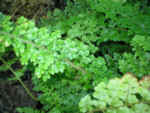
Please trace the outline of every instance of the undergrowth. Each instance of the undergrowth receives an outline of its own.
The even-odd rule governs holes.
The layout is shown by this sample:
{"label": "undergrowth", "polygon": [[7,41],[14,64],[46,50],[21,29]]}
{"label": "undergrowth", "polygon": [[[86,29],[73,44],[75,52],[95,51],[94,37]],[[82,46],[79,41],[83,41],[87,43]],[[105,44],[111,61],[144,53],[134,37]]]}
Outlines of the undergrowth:
{"label": "undergrowth", "polygon": [[[150,14],[147,10],[149,10],[148,1],[143,2],[137,0],[133,1],[127,0],[83,0],[74,0],[74,2],[68,1],[65,9],[63,10],[55,9],[54,12],[49,12],[46,17],[41,18],[40,22],[36,26],[34,21],[21,17],[15,22],[11,21],[9,16],[4,15],[0,12],[0,55],[2,63],[11,63],[5,60],[4,56],[8,47],[14,52],[21,65],[26,67],[30,66],[34,72],[31,76],[35,91],[40,92],[40,96],[36,98],[25,88],[29,95],[34,99],[41,102],[44,106],[40,110],[44,113],[79,113],[80,111],[78,105],[80,101],[85,95],[93,93],[93,88],[99,84],[103,83],[105,84],[109,83],[109,80],[115,77],[120,77],[127,72],[131,72],[139,79],[150,74],[150,68],[149,70],[150,60]],[[39,113],[40,111],[29,108],[19,108],[18,110],[25,113],[29,111]],[[21,75],[14,72],[15,75],[21,84]],[[11,66],[7,65],[7,69],[11,70]],[[82,103],[86,105],[86,101]],[[87,107],[91,105],[87,103]],[[99,101],[96,105],[99,105]],[[84,109],[90,109],[85,107]]]}

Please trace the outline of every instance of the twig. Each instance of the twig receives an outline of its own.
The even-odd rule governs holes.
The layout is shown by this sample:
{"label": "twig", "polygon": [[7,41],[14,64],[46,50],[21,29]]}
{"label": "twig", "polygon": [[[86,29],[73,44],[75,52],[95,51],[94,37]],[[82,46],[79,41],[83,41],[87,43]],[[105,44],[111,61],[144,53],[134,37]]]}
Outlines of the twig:
{"label": "twig", "polygon": [[38,100],[30,91],[23,82],[17,75],[17,73],[10,67],[12,66],[9,66],[5,60],[1,57],[0,56],[0,60],[4,63],[3,64],[7,65],[8,69],[14,74],[16,78],[20,83],[23,87],[27,93],[33,100],[38,101]]}

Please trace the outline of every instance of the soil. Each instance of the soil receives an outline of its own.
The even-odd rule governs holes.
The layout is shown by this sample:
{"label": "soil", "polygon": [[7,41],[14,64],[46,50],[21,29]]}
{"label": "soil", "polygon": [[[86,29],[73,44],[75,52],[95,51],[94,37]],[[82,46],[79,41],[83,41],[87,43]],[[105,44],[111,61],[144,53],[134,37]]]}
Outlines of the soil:
{"label": "soil", "polygon": [[[17,113],[16,110],[17,107],[31,107],[36,108],[36,107],[38,103],[31,99],[31,97],[29,97],[23,87],[18,83],[13,84],[10,82],[1,82],[0,85],[0,113]],[[29,89],[31,90],[33,86],[31,82],[32,81],[27,80],[29,81],[24,81],[24,82]]]}
{"label": "soil", "polygon": [[[31,99],[31,97],[27,94],[25,90],[17,80],[12,80],[8,79],[11,78],[11,79],[15,77],[9,69],[5,67],[4,63],[0,61],[0,67],[4,67],[6,68],[0,70],[0,113],[17,113],[16,110],[17,107],[31,107],[36,108],[39,103]],[[37,97],[38,93],[33,91],[32,90],[33,86],[34,87],[31,80],[31,74],[33,73],[28,70],[26,70],[23,73],[24,76],[22,77],[21,78],[23,82],[26,86],[32,93],[34,95]],[[14,53],[11,49],[7,49],[9,50],[1,57],[7,62],[17,57],[15,55]],[[17,69],[22,69],[22,67],[18,60],[14,60],[16,61],[12,64],[11,63],[11,68],[15,71],[19,70]]]}
{"label": "soil", "polygon": [[12,20],[16,21],[18,17],[23,16],[29,19],[35,19],[33,20],[38,21],[42,16],[46,16],[48,11],[52,11],[53,9],[58,8],[62,9],[64,8],[66,4],[65,0],[0,0],[0,12],[2,12],[3,13],[11,16]]}

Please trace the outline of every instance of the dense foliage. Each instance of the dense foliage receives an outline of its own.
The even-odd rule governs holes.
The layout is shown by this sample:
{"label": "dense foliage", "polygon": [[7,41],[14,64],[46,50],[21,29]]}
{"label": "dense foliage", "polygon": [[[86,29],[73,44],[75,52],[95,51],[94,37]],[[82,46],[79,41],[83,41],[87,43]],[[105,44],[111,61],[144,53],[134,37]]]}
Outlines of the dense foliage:
{"label": "dense foliage", "polygon": [[[34,20],[29,20],[21,16],[16,22],[12,22],[10,17],[0,13],[0,55],[2,58],[8,49],[13,50],[22,65],[28,67],[30,64],[30,70],[35,71],[32,74],[32,80],[35,86],[34,90],[40,93],[39,100],[43,105],[42,112],[57,113],[80,113],[78,105],[81,98],[88,94],[93,92],[93,87],[97,86],[97,84],[106,83],[113,77],[120,77],[127,72],[131,72],[136,75],[139,80],[142,76],[150,74],[150,44],[150,19],[149,6],[147,5],[148,1],[142,1],[134,0],[136,1],[124,0],[76,0],[73,2],[68,1],[66,8],[63,11],[55,8],[54,12],[49,12],[47,17],[43,17],[36,27]],[[28,111],[24,107],[23,112]],[[136,82],[134,79],[129,82]],[[115,82],[119,84],[118,81],[113,81]],[[112,87],[111,86],[113,92],[113,86]],[[85,107],[84,109],[89,109]],[[31,109],[27,109],[30,110],[35,110]],[[133,99],[135,99],[134,95]]]}
{"label": "dense foliage", "polygon": [[150,113],[150,89],[149,91],[150,85],[150,78],[147,77],[138,83],[137,79],[135,77],[134,78],[132,74],[129,73],[125,75],[124,76],[122,79],[118,79],[118,78],[110,80],[108,84],[102,82],[95,87],[95,90],[92,96],[88,95],[81,99],[80,103],[79,104],[81,111],[84,113],[89,112],[87,113],[92,113],[100,111],[104,113]]}

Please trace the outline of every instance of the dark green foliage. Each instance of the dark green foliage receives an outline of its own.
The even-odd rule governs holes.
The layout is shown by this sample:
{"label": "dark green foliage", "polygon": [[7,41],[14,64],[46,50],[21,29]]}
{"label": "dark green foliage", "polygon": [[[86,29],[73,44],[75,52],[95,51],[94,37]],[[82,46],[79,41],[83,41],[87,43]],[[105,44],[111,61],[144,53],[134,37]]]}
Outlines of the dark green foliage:
{"label": "dark green foliage", "polygon": [[32,108],[26,107],[22,108],[18,108],[17,109],[16,108],[17,112],[22,113],[44,113],[44,111],[37,110]]}

